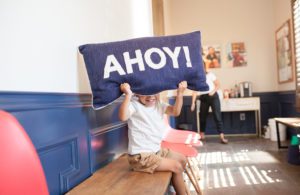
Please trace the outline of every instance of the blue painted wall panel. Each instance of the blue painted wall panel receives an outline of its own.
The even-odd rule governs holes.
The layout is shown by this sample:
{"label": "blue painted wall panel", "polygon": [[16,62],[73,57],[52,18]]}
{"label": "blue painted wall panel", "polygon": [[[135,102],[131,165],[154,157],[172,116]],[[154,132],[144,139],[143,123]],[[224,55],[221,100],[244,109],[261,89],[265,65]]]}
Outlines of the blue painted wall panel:
{"label": "blue painted wall panel", "polygon": [[[49,190],[51,195],[56,195],[63,194],[92,174],[92,172],[109,162],[112,159],[106,155],[113,151],[116,155],[127,150],[127,128],[126,123],[121,123],[118,118],[118,109],[120,104],[119,100],[101,110],[94,111],[91,106],[91,95],[87,94],[38,93],[24,92],[0,92],[0,108],[13,114],[17,118],[28,134],[37,150],[45,173]],[[91,137],[91,132],[95,132],[95,130],[101,130],[101,136],[105,143],[104,145],[98,145],[96,150],[92,141],[97,140]],[[120,123],[119,128],[115,128],[115,123]]]}
{"label": "blue painted wall panel", "polygon": [[[126,124],[119,121],[118,116],[118,110],[122,98],[110,105],[98,111],[94,111],[91,107],[91,96],[87,94],[36,93],[10,92],[0,92],[0,108],[13,114],[21,123],[32,140],[37,150],[43,166],[47,180],[49,189],[52,195],[63,194],[89,176],[96,170],[101,167],[114,158],[127,150],[127,128]],[[261,97],[261,106],[262,124],[267,123],[267,119],[279,116],[285,117],[294,116],[299,116],[294,107],[295,102],[294,91],[289,92],[276,92],[256,93],[255,96]],[[254,129],[254,113],[250,113],[246,112],[246,121],[239,121],[239,113],[228,114],[223,114],[225,133],[235,133],[239,132],[251,133]],[[182,123],[191,123],[196,132],[196,117],[195,113],[189,111],[191,101],[191,97],[185,97],[183,109],[184,117],[173,118],[173,128]],[[212,133],[216,133],[213,126],[215,124],[211,121],[208,125],[208,134]],[[169,101],[173,103],[174,99]]]}
{"label": "blue painted wall panel", "polygon": [[[261,109],[261,126],[268,125],[268,119],[276,117],[300,117],[300,113],[297,112],[295,108],[295,91],[286,91],[284,92],[264,92],[254,93],[253,96],[260,97]],[[245,134],[243,133],[251,134],[255,134],[255,112],[238,112],[224,113],[223,111],[222,115],[224,124],[224,132],[227,134]],[[176,118],[172,118],[173,123],[173,127],[178,127],[179,124],[185,123],[192,124],[192,130],[196,131],[197,130],[195,113],[190,111],[191,97],[187,96],[184,96],[184,101],[182,111],[179,117]],[[207,125],[207,134],[217,134],[216,128],[213,120],[211,115],[209,115]],[[240,113],[246,113],[246,120],[244,121],[240,120]],[[170,104],[174,103],[175,98],[170,98]]]}
{"label": "blue painted wall panel", "polygon": [[264,125],[268,125],[268,119],[280,116],[280,107],[279,103],[278,92],[266,92],[262,93],[256,93],[253,95],[260,97],[261,111],[261,122],[262,128]]}
{"label": "blue painted wall panel", "polygon": [[[222,112],[223,126],[223,130],[225,134],[255,134],[256,132],[255,119],[255,113],[253,112]],[[191,124],[192,128],[189,130],[197,131],[197,118],[196,111],[191,112],[190,109],[191,101],[191,97],[189,96],[184,96],[183,105],[181,113],[179,117],[173,118],[171,119],[176,122],[175,123],[174,127],[179,128],[180,123],[181,124]],[[215,123],[214,122],[212,114],[210,113],[208,117],[207,122],[206,134],[209,135],[214,135],[218,134]],[[246,118],[246,121],[240,120],[240,115],[241,113],[245,114]],[[171,98],[169,102],[171,103],[169,104],[174,104],[175,99]]]}
{"label": "blue painted wall panel", "polygon": [[118,157],[123,153],[127,152],[128,142],[128,134],[127,125],[123,123],[118,123],[108,129],[105,127],[94,129],[90,131],[91,149],[90,154],[91,152],[91,171],[94,172],[101,167],[114,159]]}
{"label": "blue painted wall panel", "polygon": [[[49,190],[51,194],[60,194],[64,193],[82,181],[90,175],[88,132],[90,126],[87,119],[87,108],[50,108],[52,109],[29,110],[18,112],[13,112],[30,137],[38,152],[43,166],[48,184]],[[73,169],[69,170],[71,166]]]}
{"label": "blue painted wall panel", "polygon": [[292,92],[288,91],[289,92],[282,92],[278,94],[278,98],[280,103],[280,108],[281,116],[288,117],[295,117],[300,116],[300,113],[297,112],[295,107],[296,107],[295,103],[296,99],[295,93],[293,90]]}
{"label": "blue painted wall panel", "polygon": [[[226,134],[256,134],[255,117],[255,113],[250,111],[248,112],[224,112],[222,113],[223,127],[223,132]],[[218,134],[214,120],[212,114],[210,113],[207,119],[207,127],[206,134],[209,135],[214,135]],[[245,114],[245,120],[240,120],[240,114]]]}

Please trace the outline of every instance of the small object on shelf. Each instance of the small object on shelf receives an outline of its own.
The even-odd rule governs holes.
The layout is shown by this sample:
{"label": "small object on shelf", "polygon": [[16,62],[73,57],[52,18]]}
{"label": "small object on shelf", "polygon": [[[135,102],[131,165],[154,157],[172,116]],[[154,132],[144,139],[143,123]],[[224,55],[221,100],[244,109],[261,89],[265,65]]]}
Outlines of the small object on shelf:
{"label": "small object on shelf", "polygon": [[224,97],[223,95],[224,99],[228,99],[229,97],[229,93],[231,92],[227,89],[225,89],[223,93]]}
{"label": "small object on shelf", "polygon": [[252,83],[250,82],[243,82],[239,83],[239,89],[240,97],[251,97],[252,95]]}
{"label": "small object on shelf", "polygon": [[239,97],[239,88],[237,84],[236,84],[234,88],[234,90],[235,96],[234,94],[235,98],[237,98]]}

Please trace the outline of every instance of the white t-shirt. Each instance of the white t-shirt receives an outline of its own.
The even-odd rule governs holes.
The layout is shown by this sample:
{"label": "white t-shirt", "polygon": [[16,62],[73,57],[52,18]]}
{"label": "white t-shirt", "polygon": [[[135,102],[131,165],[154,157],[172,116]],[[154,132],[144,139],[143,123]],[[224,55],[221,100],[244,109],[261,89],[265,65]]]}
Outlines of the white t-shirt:
{"label": "white t-shirt", "polygon": [[200,95],[207,94],[208,94],[214,90],[215,89],[215,85],[214,82],[217,78],[216,77],[212,72],[208,72],[206,75],[206,83],[208,84],[209,88],[209,90],[208,91],[200,92]]}
{"label": "white t-shirt", "polygon": [[150,107],[145,106],[137,100],[132,100],[129,105],[128,134],[129,142],[128,149],[128,153],[132,155],[144,152],[157,152],[160,150],[160,146],[164,133],[167,129],[166,125],[163,119],[166,110],[168,106],[168,104],[157,102],[156,106]]}

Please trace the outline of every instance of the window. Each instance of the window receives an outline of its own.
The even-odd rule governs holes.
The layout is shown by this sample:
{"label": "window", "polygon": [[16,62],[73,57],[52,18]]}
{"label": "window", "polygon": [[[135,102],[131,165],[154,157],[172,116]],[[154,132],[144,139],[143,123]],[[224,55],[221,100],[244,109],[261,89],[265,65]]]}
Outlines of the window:
{"label": "window", "polygon": [[294,48],[295,52],[295,56],[296,74],[296,107],[298,112],[300,112],[300,0],[292,0],[292,4],[293,24],[294,43],[295,47]]}

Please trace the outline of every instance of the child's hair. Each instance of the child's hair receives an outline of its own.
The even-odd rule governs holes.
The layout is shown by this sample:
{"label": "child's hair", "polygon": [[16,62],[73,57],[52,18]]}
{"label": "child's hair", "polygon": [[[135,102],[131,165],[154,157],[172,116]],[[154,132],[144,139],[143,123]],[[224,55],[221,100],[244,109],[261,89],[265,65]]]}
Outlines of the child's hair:
{"label": "child's hair", "polygon": [[159,92],[158,94],[155,94],[157,101],[156,100],[156,105],[155,105],[158,110],[158,106],[161,101]]}

